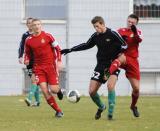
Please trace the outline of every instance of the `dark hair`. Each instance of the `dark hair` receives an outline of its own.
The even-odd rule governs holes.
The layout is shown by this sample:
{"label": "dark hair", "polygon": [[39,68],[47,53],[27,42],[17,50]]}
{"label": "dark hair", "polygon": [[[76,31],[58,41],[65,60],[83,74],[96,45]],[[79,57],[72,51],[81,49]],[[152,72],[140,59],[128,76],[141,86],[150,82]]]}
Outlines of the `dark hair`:
{"label": "dark hair", "polygon": [[101,24],[105,24],[104,19],[100,16],[95,16],[91,21],[92,24],[94,24],[98,22]]}
{"label": "dark hair", "polygon": [[138,16],[134,14],[131,14],[127,17],[129,18],[133,18],[137,20],[137,24],[139,20],[139,17]]}
{"label": "dark hair", "polygon": [[28,23],[29,20],[34,20],[32,19],[34,18],[30,17],[26,19],[26,23]]}

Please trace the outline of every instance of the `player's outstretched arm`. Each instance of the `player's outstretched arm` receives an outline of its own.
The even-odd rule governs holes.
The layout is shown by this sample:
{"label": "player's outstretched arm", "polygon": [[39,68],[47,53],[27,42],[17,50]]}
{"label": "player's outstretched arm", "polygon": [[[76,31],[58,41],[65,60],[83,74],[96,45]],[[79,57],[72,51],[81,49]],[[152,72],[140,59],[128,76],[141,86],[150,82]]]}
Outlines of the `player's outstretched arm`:
{"label": "player's outstretched arm", "polygon": [[61,50],[61,54],[64,54],[65,55],[74,51],[81,51],[89,49],[95,46],[96,44],[94,41],[94,37],[96,34],[95,32],[89,39],[86,43],[83,43],[73,47],[69,49],[65,49]]}
{"label": "player's outstretched arm", "polygon": [[73,51],[71,50],[73,49],[63,49],[62,51],[61,49],[61,54],[65,55]]}

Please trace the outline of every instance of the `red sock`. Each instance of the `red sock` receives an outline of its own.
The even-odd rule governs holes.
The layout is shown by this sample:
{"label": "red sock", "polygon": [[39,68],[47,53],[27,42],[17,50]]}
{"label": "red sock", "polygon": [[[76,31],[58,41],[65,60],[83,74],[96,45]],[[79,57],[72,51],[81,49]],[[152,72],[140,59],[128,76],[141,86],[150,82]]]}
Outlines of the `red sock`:
{"label": "red sock", "polygon": [[131,108],[135,107],[136,104],[138,100],[139,96],[139,92],[135,92],[137,93],[132,93],[132,99]]}
{"label": "red sock", "polygon": [[48,100],[47,98],[47,103],[57,112],[62,112],[60,108],[59,108],[57,103],[56,102],[54,97],[52,95]]}
{"label": "red sock", "polygon": [[110,74],[112,74],[118,69],[121,64],[119,60],[117,59],[115,59],[112,63],[109,69]]}

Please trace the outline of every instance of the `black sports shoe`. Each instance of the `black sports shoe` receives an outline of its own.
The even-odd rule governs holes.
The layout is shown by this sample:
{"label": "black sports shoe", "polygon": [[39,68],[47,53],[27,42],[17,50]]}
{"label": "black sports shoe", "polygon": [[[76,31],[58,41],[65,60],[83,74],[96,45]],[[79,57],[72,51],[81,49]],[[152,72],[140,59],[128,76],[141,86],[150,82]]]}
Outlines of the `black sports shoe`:
{"label": "black sports shoe", "polygon": [[29,100],[27,99],[25,99],[25,104],[26,102],[27,106],[31,106],[31,104]]}
{"label": "black sports shoe", "polygon": [[138,109],[135,105],[135,107],[130,107],[131,111],[132,109],[133,114],[135,117],[139,117],[140,115],[138,111]]}
{"label": "black sports shoe", "polygon": [[113,120],[113,117],[110,113],[108,116],[108,120]]}
{"label": "black sports shoe", "polygon": [[37,102],[37,106],[40,106],[40,102]]}
{"label": "black sports shoe", "polygon": [[59,92],[57,94],[59,100],[62,100],[63,98],[63,94],[61,90],[59,90]]}
{"label": "black sports shoe", "polygon": [[40,106],[40,102],[37,102],[33,104],[30,106],[36,107]]}
{"label": "black sports shoe", "polygon": [[97,110],[97,113],[95,115],[95,120],[97,120],[101,118],[101,114],[106,108],[106,107],[105,105],[103,109],[98,108],[100,109]]}
{"label": "black sports shoe", "polygon": [[59,118],[63,117],[64,113],[63,115],[63,112],[56,112],[55,117]]}

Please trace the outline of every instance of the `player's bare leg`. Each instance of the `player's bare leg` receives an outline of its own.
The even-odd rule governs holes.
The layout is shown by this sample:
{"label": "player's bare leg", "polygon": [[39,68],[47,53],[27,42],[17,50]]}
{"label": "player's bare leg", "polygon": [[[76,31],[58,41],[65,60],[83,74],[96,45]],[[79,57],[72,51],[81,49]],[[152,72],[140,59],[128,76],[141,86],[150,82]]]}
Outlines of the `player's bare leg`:
{"label": "player's bare leg", "polygon": [[[55,98],[53,97],[55,96],[51,96],[53,95],[49,92],[47,83],[46,82],[42,82],[41,84],[40,82],[40,86],[45,98],[47,102],[56,112],[55,116],[59,118],[63,116],[62,110],[61,110],[56,102]],[[52,91],[54,87],[55,89],[55,86],[54,85],[50,85],[50,89],[52,89]],[[58,91],[58,89],[56,89],[53,91]]]}
{"label": "player's bare leg", "polygon": [[59,100],[62,100],[63,98],[63,94],[59,86],[60,85],[53,85],[51,86],[50,87],[50,88],[53,93],[57,94]]}
{"label": "player's bare leg", "polygon": [[101,117],[101,113],[106,109],[106,107],[101,100],[99,94],[97,92],[99,88],[101,85],[101,83],[97,81],[93,80],[91,80],[90,83],[89,87],[89,91],[90,97],[91,97],[93,101],[98,107],[97,113],[95,115],[95,119],[97,120]]}
{"label": "player's bare leg", "polygon": [[111,120],[112,120],[113,116],[114,109],[115,105],[115,96],[116,98],[115,93],[115,87],[117,80],[117,76],[115,75],[111,75],[108,80],[107,86],[108,90],[108,107],[109,105],[108,110],[108,119]]}
{"label": "player's bare leg", "polygon": [[131,84],[133,90],[132,93],[132,102],[130,108],[132,110],[133,114],[135,117],[139,117],[140,115],[138,111],[138,109],[136,105],[139,97],[139,93],[140,81],[134,78],[129,78],[129,80]]}

